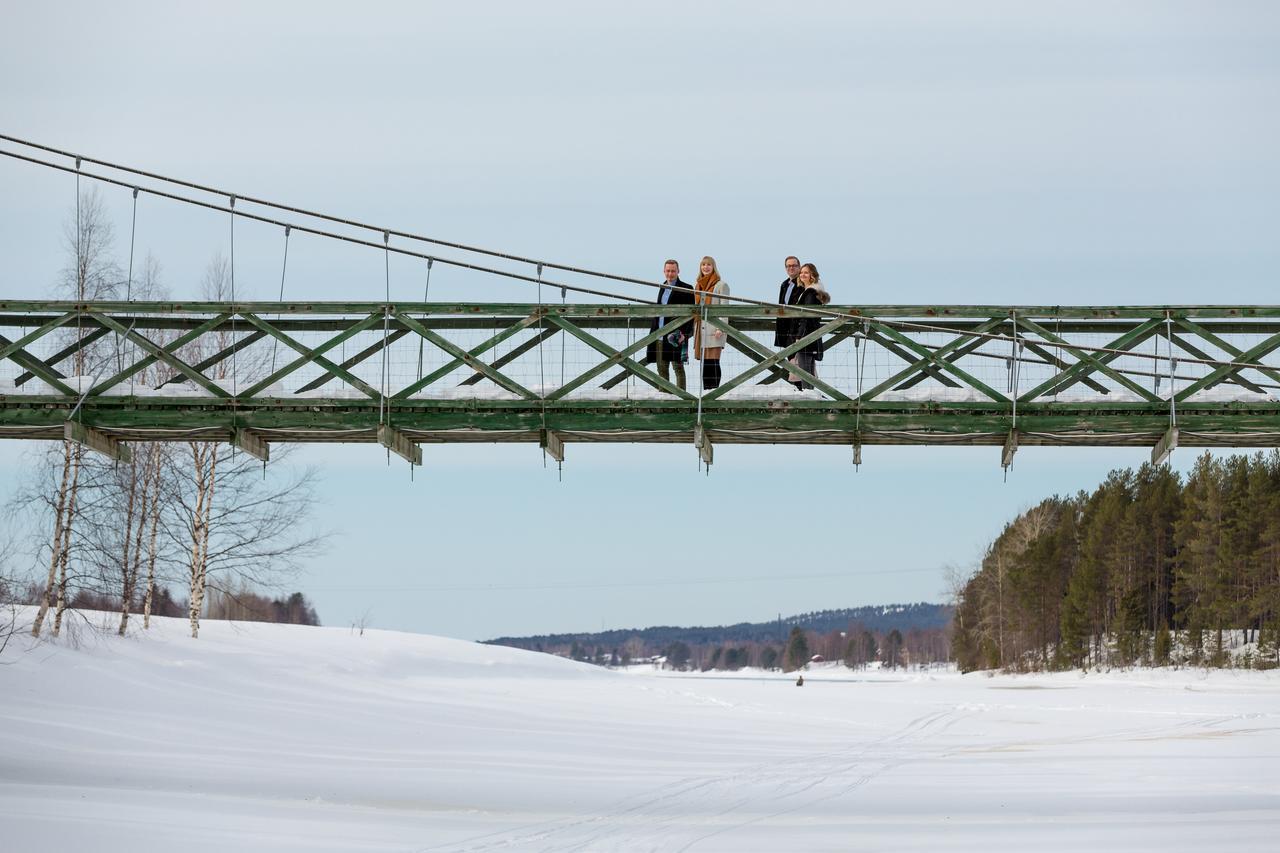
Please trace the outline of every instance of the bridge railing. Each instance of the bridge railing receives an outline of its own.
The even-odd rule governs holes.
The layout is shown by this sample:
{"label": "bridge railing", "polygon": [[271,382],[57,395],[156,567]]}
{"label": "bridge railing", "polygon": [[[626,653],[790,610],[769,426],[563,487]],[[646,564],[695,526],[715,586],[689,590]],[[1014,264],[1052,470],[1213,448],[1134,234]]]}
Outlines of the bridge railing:
{"label": "bridge railing", "polygon": [[[1053,306],[826,306],[816,315],[773,306],[680,306],[581,304],[0,302],[0,435],[48,436],[60,420],[79,418],[133,439],[155,429],[282,429],[286,440],[341,440],[342,430],[366,439],[371,427],[397,423],[416,439],[469,430],[491,441],[505,430],[524,438],[572,418],[581,431],[685,435],[702,427],[746,440],[795,439],[804,434],[865,435],[869,443],[899,431],[968,437],[989,444],[1012,429],[1040,426],[1044,435],[1141,433],[1142,444],[1179,410],[1206,432],[1261,435],[1274,430],[1280,383],[1280,306],[1057,307]],[[693,322],[725,333],[719,388],[703,388],[700,364],[691,351],[683,388],[645,361],[646,345]],[[813,373],[799,370],[789,357],[820,340],[824,352]],[[775,345],[777,323],[802,323],[807,335],[791,344]],[[310,433],[286,413],[312,411]],[[813,388],[798,392],[786,379],[800,378]],[[474,418],[458,417],[470,405]]]}

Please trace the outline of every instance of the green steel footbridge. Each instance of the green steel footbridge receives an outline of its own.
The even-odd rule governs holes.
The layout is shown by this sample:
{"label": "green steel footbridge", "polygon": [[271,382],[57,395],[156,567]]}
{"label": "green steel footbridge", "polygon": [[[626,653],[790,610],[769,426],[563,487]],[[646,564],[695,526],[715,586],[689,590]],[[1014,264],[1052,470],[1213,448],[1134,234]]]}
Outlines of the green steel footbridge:
{"label": "green steel footbridge", "polygon": [[[133,441],[226,441],[265,460],[277,442],[376,442],[420,465],[423,445],[457,442],[528,442],[563,461],[566,445],[577,442],[689,443],[709,465],[716,443],[844,444],[859,462],[864,444],[995,445],[1006,468],[1020,445],[1147,447],[1160,462],[1176,447],[1277,447],[1280,439],[1280,306],[780,306],[734,295],[717,305],[659,306],[654,282],[457,243],[244,195],[0,133],[0,156],[75,178],[76,301],[0,301],[0,438],[69,440],[122,459]],[[224,215],[229,226],[230,286],[225,303],[131,300],[139,196]],[[381,302],[284,301],[290,231],[383,253],[385,271]],[[94,292],[86,282],[81,180],[133,195],[128,279]],[[648,345],[691,323],[726,334],[719,387],[704,387],[695,357],[682,384],[644,361]],[[236,300],[236,224],[279,230],[284,240],[278,302]],[[536,303],[431,302],[428,298],[432,265],[537,288]],[[426,283],[420,303],[392,300],[391,255],[425,262]],[[824,357],[812,372],[799,369],[791,357],[821,340]],[[801,320],[802,338],[775,347],[775,326]],[[125,301],[99,301],[87,294],[124,291]],[[543,301],[544,286],[560,290],[561,303]],[[569,292],[595,301],[569,305]],[[547,270],[570,281],[545,281]]]}
{"label": "green steel footbridge", "polygon": [[[787,347],[773,346],[775,323],[797,317],[797,309],[762,304],[666,307],[640,304],[496,304],[282,302],[0,302],[0,438],[73,440],[122,458],[137,441],[225,441],[265,459],[275,442],[377,442],[420,465],[424,445],[460,442],[535,443],[560,461],[572,442],[688,443],[710,464],[715,443],[847,444],[859,462],[863,445],[947,444],[996,446],[1006,467],[1020,445],[1146,447],[1159,462],[1175,447],[1276,447],[1280,438],[1280,306],[1059,307],[1055,306],[824,306],[811,333]],[[719,388],[703,388],[698,362],[691,357],[684,388],[644,361],[646,347],[692,319],[727,333]],[[821,339],[825,355],[812,375],[789,362],[792,354]],[[799,377],[814,387],[800,392],[786,379]]]}

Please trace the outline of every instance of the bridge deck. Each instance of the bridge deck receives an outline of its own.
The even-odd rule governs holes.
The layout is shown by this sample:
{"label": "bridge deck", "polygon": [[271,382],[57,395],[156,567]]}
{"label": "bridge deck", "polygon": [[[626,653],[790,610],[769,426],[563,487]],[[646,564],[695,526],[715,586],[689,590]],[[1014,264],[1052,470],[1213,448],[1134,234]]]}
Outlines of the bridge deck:
{"label": "bridge deck", "polygon": [[[270,442],[372,442],[388,425],[410,442],[546,442],[548,432],[568,442],[691,442],[698,432],[719,443],[904,444],[1007,445],[1014,430],[1019,444],[1153,446],[1176,423],[1182,445],[1270,447],[1280,445],[1280,306],[1047,307],[1043,306],[828,306],[828,316],[804,317],[778,307],[718,306],[697,309],[618,304],[250,303],[74,303],[0,301],[0,437],[57,439],[69,419],[118,440],[226,440],[237,430]],[[701,389],[699,362],[690,358],[686,391],[664,380],[643,360],[646,344],[696,318],[726,333],[721,388]],[[819,339],[826,349],[809,391],[798,392],[785,381],[792,352]],[[808,336],[787,349],[773,345],[777,320],[809,322]]]}

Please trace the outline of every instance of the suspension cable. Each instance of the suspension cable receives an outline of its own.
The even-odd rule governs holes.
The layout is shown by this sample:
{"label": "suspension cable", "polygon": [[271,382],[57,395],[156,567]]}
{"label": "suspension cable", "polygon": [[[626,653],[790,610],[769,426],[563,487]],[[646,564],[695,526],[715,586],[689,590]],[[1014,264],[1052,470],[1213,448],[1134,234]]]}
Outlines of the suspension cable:
{"label": "suspension cable", "polygon": [[[285,290],[285,286],[287,267],[287,262],[291,227],[286,225],[284,231],[284,243],[282,265],[281,280],[278,301],[282,303]],[[273,337],[273,348],[270,374],[274,374],[276,365],[277,352],[279,343],[278,339]],[[281,316],[278,313],[276,319],[279,320]]]}
{"label": "suspension cable", "polygon": [[[421,380],[423,376],[423,365],[424,347],[425,339],[419,336],[418,371],[417,379]],[[424,290],[423,303],[429,302],[429,289],[433,260],[429,258],[427,261],[427,272]],[[425,311],[421,318],[425,325],[428,315]]]}
{"label": "suspension cable", "polygon": [[[384,316],[384,333],[382,351],[382,367],[381,386],[379,398],[379,426],[383,425],[384,421],[385,405],[389,384],[388,345],[389,319],[391,304],[389,278],[389,232],[384,232],[384,242],[388,250],[384,253],[385,291]],[[387,456],[388,466],[390,463],[390,446],[387,450]]]}
{"label": "suspension cable", "polygon": [[544,312],[542,300],[542,274],[543,268],[540,263],[537,268],[537,288],[539,327],[538,343],[539,371],[540,380],[539,395],[541,403],[541,426],[543,439],[542,455],[544,470],[546,467],[546,449],[545,445],[546,433],[546,393],[545,370],[543,352],[543,322]]}
{"label": "suspension cable", "polygon": [[[268,200],[171,177],[125,165],[87,156],[77,157],[93,164],[218,196],[235,196],[248,203],[373,232],[386,233],[397,237],[496,258],[567,272],[628,283],[643,284],[642,280],[601,271],[537,260],[532,258],[388,228]],[[1,133],[0,139],[28,148],[36,149],[67,157],[75,157],[72,153],[46,145]]]}
{"label": "suspension cable", "polygon": [[[460,268],[526,282],[559,286],[561,290],[648,305],[650,301],[627,295],[549,281],[542,278],[418,252],[408,249],[397,248],[389,250],[399,254],[436,261]],[[647,287],[661,289],[663,285],[649,281],[564,265],[542,262],[516,255],[486,250],[391,229],[382,229],[384,233],[490,256]],[[877,322],[902,330],[966,335],[992,341],[1009,341],[1009,337],[998,333],[957,330],[948,327],[913,321],[882,318]],[[288,225],[306,233],[359,245],[379,247],[375,242],[271,218],[241,210],[233,212],[235,216],[281,226]],[[337,223],[373,230],[374,226],[246,196],[231,196],[273,208]],[[103,182],[133,188],[128,183],[106,176],[87,172],[14,152],[0,150],[1,155],[58,170],[71,171]],[[225,193],[204,186],[90,158],[81,158],[101,165],[205,192]],[[1084,352],[1120,355],[1142,359],[1159,360],[1158,356],[1120,348],[1072,344],[1070,348]],[[822,307],[787,306],[788,311],[833,319],[860,319],[864,316]],[[140,188],[141,192],[213,210],[227,210],[222,206],[152,188]],[[1263,364],[1217,359],[1188,357],[1178,360],[1213,367],[1252,368],[1267,367]],[[776,308],[775,302],[730,295],[723,298],[731,302],[748,306]],[[74,156],[63,151],[1,134],[0,139],[66,156]]]}
{"label": "suspension cable", "polygon": [[1016,309],[1011,311],[1013,341],[1012,346],[1011,385],[1012,415],[1011,430],[1017,430],[1017,404],[1020,387],[1019,382],[1019,371],[1020,367],[1019,356],[1019,341],[1018,337],[1017,314]]}
{"label": "suspension cable", "polygon": [[1175,376],[1176,360],[1173,351],[1171,312],[1166,311],[1166,332],[1169,343],[1169,380],[1170,410],[1170,427],[1175,429],[1177,425],[1176,414],[1176,395]]}
{"label": "suspension cable", "polygon": [[[134,187],[132,191],[132,206],[131,229],[128,273],[126,289],[126,302],[132,302],[131,291],[135,249],[138,188]],[[117,345],[116,349],[117,361],[117,373],[123,369],[121,358],[119,334],[117,336]],[[137,371],[130,375],[130,395],[135,395]],[[130,325],[130,331],[136,323],[136,315]],[[136,353],[136,349],[130,346],[131,353]],[[127,337],[125,343],[130,343]]]}
{"label": "suspension cable", "polygon": [[235,308],[236,297],[235,278],[235,223],[236,213],[235,209],[236,197],[232,195],[229,200],[230,220],[230,273],[231,319],[232,331],[231,340],[232,344],[231,355],[233,400],[238,394],[237,375],[236,318],[237,312]]}

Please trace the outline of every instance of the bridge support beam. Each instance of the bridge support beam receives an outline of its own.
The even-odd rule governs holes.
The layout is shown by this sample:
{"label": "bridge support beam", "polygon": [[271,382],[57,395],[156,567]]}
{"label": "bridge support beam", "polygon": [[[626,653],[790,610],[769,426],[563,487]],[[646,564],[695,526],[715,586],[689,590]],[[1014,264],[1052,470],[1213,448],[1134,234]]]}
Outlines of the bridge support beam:
{"label": "bridge support beam", "polygon": [[386,424],[379,424],[377,432],[379,443],[393,452],[409,461],[412,465],[421,466],[422,462],[422,454],[421,447],[410,439],[402,432]]}
{"label": "bridge support beam", "polygon": [[248,430],[242,429],[233,429],[230,438],[230,443],[235,447],[264,462],[269,461],[269,444],[258,435]]}
{"label": "bridge support beam", "polygon": [[1003,449],[1001,460],[1002,468],[1007,469],[1011,467],[1013,460],[1018,448],[1018,431],[1014,429],[1008,433]]}
{"label": "bridge support beam", "polygon": [[540,445],[544,452],[558,463],[563,463],[565,457],[564,442],[553,430],[543,429],[540,432]]}
{"label": "bridge support beam", "polygon": [[1152,465],[1159,466],[1165,463],[1170,457],[1173,451],[1178,446],[1179,432],[1178,427],[1172,425],[1153,449],[1151,457]]}
{"label": "bridge support beam", "polygon": [[64,438],[68,441],[78,444],[117,460],[125,462],[131,461],[131,451],[122,443],[100,431],[74,421],[67,421],[64,425]]}
{"label": "bridge support beam", "polygon": [[700,425],[695,428],[695,434],[694,443],[704,464],[709,467],[713,461],[713,449],[712,442],[702,426]]}

